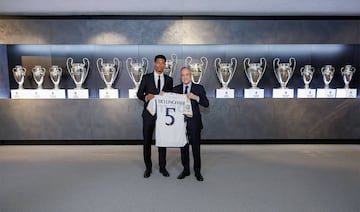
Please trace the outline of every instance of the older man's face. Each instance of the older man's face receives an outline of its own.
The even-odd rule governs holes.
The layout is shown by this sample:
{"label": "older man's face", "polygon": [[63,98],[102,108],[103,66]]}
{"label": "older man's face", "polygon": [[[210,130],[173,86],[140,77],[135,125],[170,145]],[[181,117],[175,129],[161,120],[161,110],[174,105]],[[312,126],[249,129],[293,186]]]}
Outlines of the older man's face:
{"label": "older man's face", "polygon": [[181,80],[183,84],[189,84],[191,81],[191,72],[188,68],[184,68],[181,72]]}

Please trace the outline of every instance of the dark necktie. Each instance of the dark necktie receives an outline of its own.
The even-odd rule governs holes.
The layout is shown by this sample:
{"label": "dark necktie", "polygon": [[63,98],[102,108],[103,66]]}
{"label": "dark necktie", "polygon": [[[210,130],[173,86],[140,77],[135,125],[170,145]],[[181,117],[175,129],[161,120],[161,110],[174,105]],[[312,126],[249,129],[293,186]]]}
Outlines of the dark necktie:
{"label": "dark necktie", "polygon": [[185,86],[185,90],[184,94],[187,94],[188,92],[188,87],[190,86]]}
{"label": "dark necktie", "polygon": [[160,75],[159,75],[157,83],[157,88],[159,94],[161,89],[160,86],[161,86]]}
{"label": "dark necktie", "polygon": [[[184,94],[187,94],[188,92],[188,87],[190,86],[185,86],[185,89]],[[188,118],[185,114],[184,116],[184,121],[187,121],[188,119]]]}

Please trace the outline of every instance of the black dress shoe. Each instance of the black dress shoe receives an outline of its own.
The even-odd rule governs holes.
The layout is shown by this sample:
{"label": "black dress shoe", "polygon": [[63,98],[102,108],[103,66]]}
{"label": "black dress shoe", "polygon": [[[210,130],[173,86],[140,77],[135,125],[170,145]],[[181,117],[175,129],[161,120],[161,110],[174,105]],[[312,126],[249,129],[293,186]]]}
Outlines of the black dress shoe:
{"label": "black dress shoe", "polygon": [[182,171],[178,177],[176,178],[179,179],[183,179],[191,174],[190,173],[189,171]]}
{"label": "black dress shoe", "polygon": [[160,169],[160,173],[165,177],[169,177],[170,176],[168,171],[165,169]]}
{"label": "black dress shoe", "polygon": [[203,176],[199,173],[200,174],[196,174],[195,176],[198,182],[199,181],[204,181],[204,180]]}
{"label": "black dress shoe", "polygon": [[146,169],[144,173],[144,178],[146,178],[150,177],[152,171],[150,169]]}

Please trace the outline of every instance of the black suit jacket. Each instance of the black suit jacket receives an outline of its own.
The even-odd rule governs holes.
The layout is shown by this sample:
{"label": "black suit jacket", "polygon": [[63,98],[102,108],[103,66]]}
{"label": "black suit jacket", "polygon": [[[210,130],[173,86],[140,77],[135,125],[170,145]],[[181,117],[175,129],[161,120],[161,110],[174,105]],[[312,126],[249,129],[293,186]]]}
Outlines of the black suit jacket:
{"label": "black suit jacket", "polygon": [[[198,96],[199,96],[199,103],[195,100],[191,100],[192,109],[193,115],[193,117],[187,119],[187,123],[188,127],[190,127],[194,129],[202,129],[203,127],[200,110],[199,109],[199,105],[203,106],[204,107],[209,107],[209,103],[204,87],[201,85],[192,83],[190,92]],[[173,88],[173,92],[176,93],[183,93],[183,84],[179,84]]]}
{"label": "black suit jacket", "polygon": [[[148,102],[145,101],[145,96],[148,94],[152,94],[156,95],[159,94],[155,84],[154,77],[154,73],[151,73],[144,75],[140,84],[137,94],[138,99],[144,101],[144,109],[142,114],[143,118],[152,120],[156,120],[156,116],[152,116],[146,109]],[[165,73],[164,76],[164,85],[162,91],[167,92],[172,92],[173,84],[173,79],[167,75]]]}

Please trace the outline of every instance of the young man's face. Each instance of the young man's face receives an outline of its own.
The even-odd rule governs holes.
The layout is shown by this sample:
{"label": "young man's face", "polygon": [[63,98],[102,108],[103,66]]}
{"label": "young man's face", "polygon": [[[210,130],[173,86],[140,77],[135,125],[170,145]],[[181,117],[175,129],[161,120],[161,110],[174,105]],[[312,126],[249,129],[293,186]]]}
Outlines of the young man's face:
{"label": "young man's face", "polygon": [[160,74],[162,73],[165,67],[165,62],[167,61],[163,60],[165,59],[159,58],[154,62],[154,67],[156,72]]}
{"label": "young man's face", "polygon": [[191,72],[188,68],[184,68],[181,72],[181,80],[183,84],[189,84],[191,81]]}

